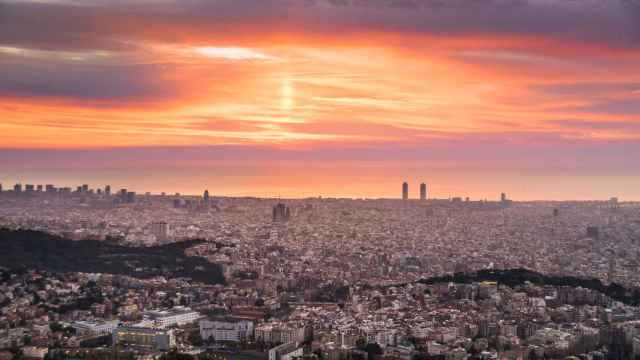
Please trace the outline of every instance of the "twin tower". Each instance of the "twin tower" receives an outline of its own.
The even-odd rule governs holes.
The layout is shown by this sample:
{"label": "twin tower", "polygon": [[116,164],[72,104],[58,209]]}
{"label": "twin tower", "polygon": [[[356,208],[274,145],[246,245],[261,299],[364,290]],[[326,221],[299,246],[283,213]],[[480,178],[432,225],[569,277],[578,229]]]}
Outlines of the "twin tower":
{"label": "twin tower", "polygon": [[[409,198],[409,186],[407,182],[402,183],[402,199],[404,200],[408,200]],[[427,186],[425,183],[421,183],[420,186],[420,200],[426,200],[427,198]]]}

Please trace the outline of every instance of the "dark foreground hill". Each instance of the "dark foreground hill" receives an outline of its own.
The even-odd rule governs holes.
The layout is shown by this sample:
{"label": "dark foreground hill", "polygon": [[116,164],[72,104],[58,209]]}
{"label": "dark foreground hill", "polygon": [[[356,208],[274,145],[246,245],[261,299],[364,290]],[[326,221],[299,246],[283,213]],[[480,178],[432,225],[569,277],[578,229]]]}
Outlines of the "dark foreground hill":
{"label": "dark foreground hill", "polygon": [[616,283],[606,285],[597,279],[590,279],[567,276],[558,276],[546,275],[526,269],[518,268],[517,269],[495,270],[481,270],[474,273],[460,273],[452,275],[440,276],[420,280],[417,282],[429,285],[448,282],[459,283],[467,283],[487,281],[494,281],[510,287],[514,287],[529,282],[533,284],[541,285],[580,287],[589,289],[600,292],[616,300],[626,304],[636,306],[640,305],[640,289],[637,288],[631,289],[626,288]]}
{"label": "dark foreground hill", "polygon": [[73,241],[42,232],[22,230],[14,231],[0,228],[0,266],[12,269],[35,269],[53,272],[81,272],[126,275],[139,278],[148,278],[158,276],[164,276],[168,278],[187,277],[196,281],[212,284],[224,283],[224,276],[220,265],[210,263],[203,258],[185,256],[185,249],[198,244],[203,240],[195,240],[154,247],[139,248],[119,246],[91,240]]}

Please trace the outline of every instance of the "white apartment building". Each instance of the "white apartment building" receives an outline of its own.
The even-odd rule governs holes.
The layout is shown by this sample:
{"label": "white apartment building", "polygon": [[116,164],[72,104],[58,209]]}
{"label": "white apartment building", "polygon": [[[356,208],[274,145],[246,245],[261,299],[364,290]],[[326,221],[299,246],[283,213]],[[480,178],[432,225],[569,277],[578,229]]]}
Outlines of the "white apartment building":
{"label": "white apartment building", "polygon": [[282,343],[284,344],[292,342],[296,343],[303,342],[306,336],[306,330],[304,326],[296,326],[280,324],[263,324],[255,328],[255,336],[256,340],[261,340],[268,343]]}
{"label": "white apartment building", "polygon": [[303,348],[298,346],[294,343],[286,343],[269,350],[269,360],[292,360],[299,357],[303,357]]}
{"label": "white apartment building", "polygon": [[194,311],[187,307],[178,306],[171,309],[165,310],[153,310],[144,312],[143,316],[146,320],[150,320],[154,322],[155,327],[160,328],[165,328],[173,326],[180,326],[196,322],[198,320],[202,317],[200,313]]}
{"label": "white apartment building", "polygon": [[254,325],[252,321],[238,318],[228,317],[226,318],[208,320],[202,320],[199,322],[201,338],[205,340],[239,342],[253,336],[254,330]]}
{"label": "white apartment building", "polygon": [[114,320],[112,321],[98,321],[94,322],[86,321],[78,321],[71,324],[78,334],[87,335],[102,335],[111,334],[117,328],[119,324],[119,320]]}

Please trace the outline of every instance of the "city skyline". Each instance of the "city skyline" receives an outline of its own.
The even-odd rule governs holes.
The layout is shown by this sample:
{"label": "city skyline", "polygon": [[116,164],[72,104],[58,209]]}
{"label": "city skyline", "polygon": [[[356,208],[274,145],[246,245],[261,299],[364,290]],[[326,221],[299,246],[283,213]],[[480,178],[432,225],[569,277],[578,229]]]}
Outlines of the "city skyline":
{"label": "city skyline", "polygon": [[[211,193],[211,197],[251,197],[300,199],[317,197],[336,198],[369,199],[402,199],[403,195],[398,189],[398,182],[386,181],[384,187],[379,184],[371,191],[347,191],[342,193],[322,192],[315,186],[307,186],[286,188],[277,178],[270,181],[270,187],[261,188],[257,185],[253,185],[257,190],[250,190],[251,185],[247,185],[245,191],[229,191],[228,184]],[[408,199],[422,199],[422,185],[425,185],[425,199],[449,199],[459,197],[474,200],[500,200],[500,194],[507,192],[512,195],[514,188],[505,183],[492,184],[485,182],[481,183],[487,187],[479,191],[465,191],[465,187],[455,188],[449,187],[447,183],[441,184],[431,182],[425,183],[422,177],[413,181],[408,181]],[[200,175],[192,177],[188,174],[183,175],[191,180],[188,185],[157,186],[155,182],[149,182],[141,177],[141,181],[144,185],[137,183],[124,183],[115,172],[107,178],[114,180],[109,182],[114,190],[127,189],[142,194],[149,192],[154,195],[164,193],[168,195],[179,194],[185,196],[201,196],[203,191],[215,189],[207,184],[196,182],[200,180],[206,180],[207,176]],[[88,179],[84,176],[76,176],[68,177],[62,181],[58,178],[41,177],[29,178],[21,178],[17,181],[10,177],[0,177],[0,183],[4,191],[13,189],[15,184],[39,186],[53,185],[70,189],[74,192],[79,184],[90,183],[92,189],[104,188],[107,182],[99,180],[95,184],[91,181],[76,181],[77,178]],[[537,197],[521,197],[521,193],[516,191],[515,198],[522,201],[607,201],[612,197],[619,197],[625,201],[637,201],[624,195],[624,191],[605,191],[594,197],[592,190],[588,186],[583,189],[585,195],[577,198],[565,197],[559,193],[555,195],[551,193]],[[316,185],[324,179],[316,179]],[[523,174],[524,179],[528,174]],[[354,178],[354,183],[359,178]]]}
{"label": "city skyline", "polygon": [[[0,193],[7,192],[14,194],[32,194],[45,193],[49,195],[62,194],[85,194],[103,196],[123,197],[130,193],[137,195],[145,195],[175,197],[202,197],[203,203],[208,203],[211,197],[225,198],[230,196],[224,194],[220,194],[211,196],[208,189],[204,189],[201,195],[188,193],[172,192],[163,191],[154,193],[147,191],[136,192],[131,189],[126,187],[118,189],[112,194],[112,186],[108,184],[101,186],[93,186],[89,184],[73,185],[67,185],[53,184],[49,182],[41,184],[36,184],[28,182],[18,182],[10,186],[5,186],[0,181]],[[427,193],[427,183],[420,183],[419,194],[413,198],[410,191],[411,184],[407,182],[402,182],[402,193],[398,198],[402,200],[443,200],[445,199],[428,198]],[[503,202],[507,200],[505,193],[501,193],[499,201]],[[375,197],[363,199],[371,199],[390,200],[394,198]],[[463,198],[460,196],[449,196],[449,201],[453,198]],[[280,196],[270,198],[273,199],[287,199]],[[477,199],[484,202],[489,199]],[[469,201],[470,197],[464,197]]]}
{"label": "city skyline", "polygon": [[[84,173],[116,168],[123,183],[146,181],[145,188],[195,192],[195,186],[181,186],[209,175],[211,185],[228,194],[306,196],[307,179],[322,178],[320,193],[329,196],[389,196],[391,184],[405,178],[428,178],[446,187],[433,188],[438,197],[463,192],[479,199],[502,189],[522,199],[606,199],[612,189],[620,189],[619,196],[640,201],[640,170],[634,153],[640,153],[640,75],[635,70],[640,60],[639,35],[640,4],[626,0],[572,2],[548,0],[468,2],[383,1],[260,1],[174,2],[157,0],[112,2],[61,0],[51,1],[13,0],[2,3],[0,30],[0,63],[5,71],[0,80],[0,164],[4,183],[33,177],[96,182]],[[278,185],[281,170],[295,175]],[[347,193],[354,181],[364,185]],[[192,173],[193,179],[184,179],[177,173]],[[143,172],[153,172],[154,184]],[[233,181],[221,181],[218,176],[229,176]]]}
{"label": "city skyline", "polygon": [[228,360],[640,360],[640,61],[640,0],[0,0],[0,360]]}

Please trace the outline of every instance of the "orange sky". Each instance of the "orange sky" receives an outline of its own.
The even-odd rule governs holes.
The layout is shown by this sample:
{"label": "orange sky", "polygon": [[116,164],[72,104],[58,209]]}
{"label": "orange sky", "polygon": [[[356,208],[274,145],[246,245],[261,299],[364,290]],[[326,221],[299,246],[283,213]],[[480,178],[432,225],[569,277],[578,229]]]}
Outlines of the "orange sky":
{"label": "orange sky", "polygon": [[[125,56],[154,68],[150,86],[163,88],[157,98],[90,99],[59,96],[44,97],[4,96],[0,110],[0,141],[7,147],[79,147],[173,145],[268,144],[276,146],[306,146],[321,142],[343,146],[394,141],[410,144],[423,144],[433,138],[454,137],[465,134],[517,132],[559,134],[565,138],[639,139],[638,114],[615,111],[609,114],[596,108],[603,102],[640,101],[640,89],[617,84],[640,83],[640,72],[634,71],[634,65],[640,64],[640,54],[628,54],[628,66],[593,68],[566,54],[566,48],[556,52],[553,45],[527,54],[504,46],[501,39],[478,39],[484,49],[466,49],[462,40],[446,42],[411,37],[405,46],[360,44],[356,39],[349,47],[321,43],[264,45],[260,47],[229,47],[212,44],[184,45],[145,44],[146,51],[130,55],[78,53],[64,54],[0,46],[0,53],[7,60],[21,63],[54,61],[70,68],[68,76],[73,77],[73,69],[95,66],[113,66]],[[592,61],[617,62],[596,49],[576,49]],[[611,89],[593,94],[583,94],[579,84]],[[577,88],[557,95],[553,90],[563,86]]]}
{"label": "orange sky", "polygon": [[[367,1],[365,6],[319,0],[308,5],[275,0],[271,8],[250,0],[209,5],[187,0],[183,9],[164,1],[148,1],[148,7],[126,2],[109,5],[60,1],[10,1],[5,6],[7,20],[0,28],[0,53],[0,102],[0,145],[6,149],[94,149],[155,147],[240,146],[288,151],[316,151],[320,160],[324,150],[345,150],[346,159],[326,158],[326,162],[362,160],[361,155],[349,158],[349,149],[385,155],[387,148],[427,151],[444,148],[463,153],[488,152],[486,143],[501,145],[480,162],[512,169],[523,165],[515,157],[500,154],[523,149],[556,149],[562,163],[598,170],[614,163],[620,169],[634,164],[617,160],[640,148],[640,47],[623,37],[640,38],[638,27],[631,27],[634,8],[587,9],[530,0],[529,9],[495,8],[468,10],[427,8],[423,3],[407,1],[405,8],[393,8],[378,0]],[[413,165],[426,166],[472,162],[477,159],[443,156]],[[590,20],[602,30],[578,27],[575,16]],[[525,15],[529,10],[552,14],[547,21]],[[401,155],[377,157],[380,162],[399,162]],[[601,148],[627,149],[606,152],[608,157],[599,157]],[[504,10],[506,15],[492,20],[495,10]],[[51,16],[45,20],[39,14],[46,9]],[[66,25],[74,17],[78,23]],[[39,35],[31,27],[41,27]],[[17,159],[4,159],[15,165]]]}

